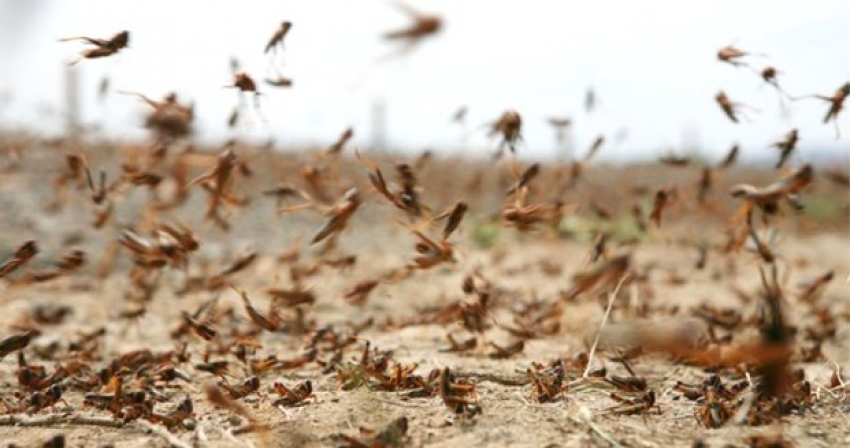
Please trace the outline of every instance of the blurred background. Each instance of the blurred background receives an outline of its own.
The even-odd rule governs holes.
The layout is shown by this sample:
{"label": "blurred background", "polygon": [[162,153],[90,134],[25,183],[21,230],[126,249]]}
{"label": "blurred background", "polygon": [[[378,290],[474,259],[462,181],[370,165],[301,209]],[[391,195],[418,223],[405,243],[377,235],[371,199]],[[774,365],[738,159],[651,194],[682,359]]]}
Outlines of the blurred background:
{"label": "blurred background", "polygon": [[[748,59],[758,71],[768,65],[779,69],[778,84],[792,94],[831,94],[850,78],[850,3],[845,0],[808,1],[776,0],[682,2],[677,0],[565,2],[555,1],[419,0],[408,5],[443,18],[443,29],[407,54],[386,59],[399,45],[382,39],[382,33],[407,26],[411,20],[394,3],[386,0],[218,1],[136,1],[0,0],[0,127],[54,135],[65,131],[70,115],[97,136],[144,139],[147,135],[141,121],[148,109],[134,97],[116,94],[118,90],[137,91],[158,99],[171,90],[196,107],[198,141],[214,144],[233,137],[289,147],[331,144],[346,127],[354,126],[356,145],[404,151],[491,153],[498,141],[487,137],[486,126],[507,109],[517,109],[524,118],[522,154],[544,160],[571,150],[581,155],[598,135],[608,136],[599,159],[628,161],[671,152],[719,158],[735,143],[741,143],[744,159],[776,158],[769,146],[792,128],[800,128],[800,157],[812,161],[847,160],[850,123],[847,111],[839,119],[845,138],[836,141],[833,126],[821,123],[829,105],[814,99],[780,104],[778,93],[751,70],[718,62],[715,52],[727,44],[764,55]],[[295,82],[289,90],[262,85],[261,109],[266,121],[255,119],[230,130],[225,122],[237,102],[237,92],[222,87],[231,82],[230,57],[258,81],[275,75],[274,66]],[[59,38],[82,35],[107,38],[124,29],[131,31],[130,47],[109,58],[82,61],[68,71],[67,65],[85,46],[79,42],[59,42]],[[283,19],[295,24],[285,41],[282,65],[262,53],[267,41]],[[735,100],[753,107],[739,124],[730,123],[713,99],[720,89]],[[559,147],[546,118],[558,116],[573,120],[564,147]],[[452,115],[462,106],[469,108],[465,127],[452,122]],[[108,78],[109,94],[100,99],[97,87]],[[596,105],[588,111],[585,102],[592,90]]]}

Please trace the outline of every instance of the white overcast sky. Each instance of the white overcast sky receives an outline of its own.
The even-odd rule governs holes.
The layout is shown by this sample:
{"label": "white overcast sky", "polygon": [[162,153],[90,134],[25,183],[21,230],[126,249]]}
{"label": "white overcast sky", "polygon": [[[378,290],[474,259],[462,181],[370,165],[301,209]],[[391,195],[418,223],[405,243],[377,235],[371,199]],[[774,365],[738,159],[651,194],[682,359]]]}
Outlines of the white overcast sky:
{"label": "white overcast sky", "polygon": [[[512,107],[523,115],[526,145],[519,150],[541,156],[553,153],[553,135],[543,118],[554,115],[570,115],[575,121],[573,139],[580,152],[601,132],[611,137],[620,129],[629,129],[625,143],[602,150],[610,159],[693,144],[716,156],[738,141],[750,153],[760,152],[794,126],[800,129],[801,145],[847,152],[850,147],[850,111],[840,119],[845,138],[835,142],[833,127],[821,124],[827,105],[817,100],[794,102],[788,114],[781,114],[776,93],[753,73],[717,62],[715,52],[727,43],[768,56],[751,59],[758,69],[770,64],[781,70],[780,84],[792,93],[832,93],[850,78],[850,0],[758,0],[744,1],[618,0],[572,1],[550,0],[421,0],[408,3],[420,10],[442,15],[444,31],[404,57],[370,68],[394,47],[380,39],[381,33],[407,24],[407,17],[386,0],[212,1],[0,0],[0,92],[12,92],[0,114],[0,124],[30,126],[50,133],[61,129],[64,64],[84,46],[56,40],[80,34],[106,38],[123,29],[131,30],[131,47],[112,58],[80,62],[84,122],[101,122],[111,135],[143,137],[140,121],[144,108],[133,98],[113,94],[103,106],[95,100],[100,78],[110,76],[112,89],[134,90],[158,97],[171,90],[197,103],[199,138],[213,142],[234,136],[264,140],[273,136],[279,145],[331,142],[346,126],[354,125],[357,143],[370,143],[370,111],[376,100],[385,102],[387,138],[395,146],[413,150],[457,147],[461,131],[448,121],[459,105],[469,106],[470,146],[481,148],[489,143],[480,126]],[[262,51],[266,41],[282,19],[295,23],[286,41],[284,73],[295,80],[290,91],[263,87],[262,107],[268,123],[229,131],[224,123],[236,101],[236,92],[221,87],[230,81],[229,56],[235,56],[258,81],[271,72]],[[756,107],[749,122],[734,125],[721,113],[713,98],[722,89],[733,99]],[[600,106],[589,117],[582,108],[588,86],[596,91]]]}

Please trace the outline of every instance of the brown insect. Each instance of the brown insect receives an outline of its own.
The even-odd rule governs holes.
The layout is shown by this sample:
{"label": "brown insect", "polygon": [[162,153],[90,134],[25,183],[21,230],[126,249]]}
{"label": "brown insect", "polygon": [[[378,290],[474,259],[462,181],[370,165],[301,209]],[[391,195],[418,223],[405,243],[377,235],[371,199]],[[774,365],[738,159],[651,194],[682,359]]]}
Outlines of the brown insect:
{"label": "brown insect", "polygon": [[612,385],[620,391],[629,392],[641,392],[646,391],[647,387],[646,379],[642,377],[632,376],[623,376],[611,375],[610,377],[606,377],[605,381]]}
{"label": "brown insect", "polygon": [[76,249],[62,255],[59,259],[54,262],[52,268],[44,271],[30,272],[25,275],[16,282],[19,284],[41,283],[49,281],[72,273],[79,269],[86,261],[86,253]]}
{"label": "brown insect", "polygon": [[709,167],[704,167],[701,173],[700,179],[697,184],[697,200],[699,204],[704,204],[711,190],[713,182],[712,181],[713,177],[712,173],[712,169]]}
{"label": "brown insect", "polygon": [[228,393],[232,399],[240,399],[253,393],[258,391],[260,387],[260,382],[259,378],[255,376],[251,376],[235,386],[231,386],[223,381],[219,382],[218,386],[228,392]]}
{"label": "brown insect", "polygon": [[774,143],[769,147],[775,148],[781,151],[779,160],[776,165],[776,169],[779,169],[783,167],[795,148],[799,139],[798,133],[798,129],[792,129],[785,135],[784,139]]}
{"label": "brown insect", "polygon": [[55,384],[43,391],[36,391],[26,398],[22,404],[22,409],[28,413],[34,413],[49,407],[53,408],[57,403],[61,402],[67,406],[70,406],[62,397],[64,389],[60,384]]}
{"label": "brown insect", "polygon": [[469,416],[474,416],[481,413],[481,409],[478,403],[478,396],[474,385],[466,381],[458,380],[448,367],[442,370],[439,379],[439,394],[446,406],[457,414]]}
{"label": "brown insect", "polygon": [[185,267],[190,254],[200,247],[199,243],[191,230],[183,226],[164,224],[160,224],[153,234],[153,238],[145,238],[130,230],[124,230],[118,242],[132,252],[136,258],[137,264],[148,266],[152,266],[167,262],[178,267]]}
{"label": "brown insect", "polygon": [[273,386],[274,390],[280,397],[279,399],[275,400],[273,404],[276,406],[284,406],[289,407],[298,405],[311,397],[315,397],[313,394],[312,384],[310,380],[307,380],[298,384],[293,388],[286,387],[283,383],[275,382]]}
{"label": "brown insect", "polygon": [[283,49],[284,44],[284,40],[287,35],[292,27],[292,23],[289,21],[283,21],[277,29],[269,40],[264,50],[266,54],[273,50],[277,50],[279,48]]}
{"label": "brown insect", "polygon": [[118,91],[120,93],[137,97],[151,107],[151,112],[145,117],[145,127],[153,131],[160,136],[169,139],[173,139],[185,136],[191,133],[192,129],[192,123],[194,119],[194,106],[181,104],[178,100],[177,94],[173,92],[166,94],[162,100],[154,100],[140,93],[124,91]]}
{"label": "brown insect", "polygon": [[718,169],[726,169],[734,165],[737,160],[740,151],[740,147],[738,144],[734,144],[730,149],[726,156],[718,165]]}
{"label": "brown insect", "polygon": [[831,270],[818,277],[809,284],[799,296],[799,301],[804,302],[813,303],[819,298],[824,288],[834,277],[834,271]]}
{"label": "brown insect", "polygon": [[667,188],[662,188],[656,192],[651,213],[650,214],[649,219],[655,223],[655,225],[660,227],[661,218],[661,214],[665,206],[668,202],[669,198],[669,192]]}
{"label": "brown insect", "polygon": [[[258,91],[257,85],[253,78],[250,75],[243,71],[236,71],[233,76],[232,84],[224,86],[226,88],[236,88],[240,93],[249,94],[253,94],[253,105],[256,110],[259,110],[259,99],[262,93]],[[241,95],[239,98],[241,104],[243,104],[244,99]]]}
{"label": "brown insect", "polygon": [[506,111],[494,122],[490,126],[489,136],[500,134],[502,138],[496,155],[500,157],[504,145],[508,145],[511,153],[516,153],[516,142],[522,139],[521,131],[522,127],[522,119],[519,113],[515,110],[510,109]]}
{"label": "brown insect", "polygon": [[0,278],[2,278],[28,263],[34,256],[38,254],[38,246],[34,240],[30,240],[21,245],[10,258],[1,264],[0,265]]}
{"label": "brown insect", "polygon": [[780,104],[784,109],[784,104],[783,97],[788,97],[789,95],[782,89],[778,83],[777,78],[778,75],[782,73],[772,66],[769,66],[758,72],[759,75],[765,83],[771,85],[779,94]]}
{"label": "brown insect", "polygon": [[59,193],[63,192],[66,185],[70,183],[76,183],[81,186],[86,184],[84,175],[88,165],[87,157],[84,152],[70,151],[65,156],[66,168],[56,178],[54,182]]}
{"label": "brown insect", "polygon": [[224,389],[214,384],[209,384],[204,387],[205,394],[208,401],[215,406],[220,407],[245,418],[249,421],[251,426],[263,430],[267,428],[259,424],[255,416],[251,414],[245,406],[229,396]]}
{"label": "brown insect", "polygon": [[[562,201],[558,199],[542,204],[526,204],[526,198],[529,192],[528,184],[517,188],[514,195],[514,200],[505,204],[500,217],[521,232],[529,231],[540,223],[545,223],[553,228],[557,228],[563,217],[571,208]],[[522,182],[521,178],[517,185]],[[527,180],[530,181],[533,175]]]}
{"label": "brown insect", "polygon": [[295,288],[291,289],[270,288],[265,291],[272,297],[272,305],[287,308],[292,308],[303,305],[312,305],[316,300],[315,294],[311,291],[307,290],[303,290],[297,283]]}
{"label": "brown insect", "polygon": [[368,175],[370,182],[379,194],[380,194],[397,208],[405,212],[412,218],[417,218],[421,216],[423,212],[427,207],[422,204],[420,200],[417,185],[417,180],[411,166],[407,164],[397,164],[396,169],[398,174],[398,178],[401,188],[396,191],[391,190],[386,181],[382,172],[375,162],[367,157],[362,155],[356,150],[356,155],[361,162],[373,171]]}
{"label": "brown insect", "polygon": [[90,170],[86,165],[85,170],[86,178],[88,187],[91,193],[92,202],[97,205],[103,202],[107,197],[106,172],[100,170],[99,182],[96,187]]}
{"label": "brown insect", "polygon": [[407,436],[408,426],[408,419],[403,416],[392,421],[379,431],[361,427],[359,437],[355,437],[342,434],[338,434],[333,438],[341,444],[339,446],[346,448],[388,448],[406,446],[409,442],[409,437]]}
{"label": "brown insect", "polygon": [[237,71],[234,75],[233,79],[232,84],[226,87],[238,89],[241,92],[247,92],[251,93],[258,94],[257,90],[257,86],[255,82],[252,77],[243,71]]}
{"label": "brown insect", "polygon": [[578,273],[573,276],[571,289],[566,292],[562,296],[565,301],[572,301],[581,294],[598,285],[609,285],[615,282],[626,273],[630,265],[631,257],[631,253],[622,253],[600,262],[583,272]]}
{"label": "brown insect", "polygon": [[763,188],[759,188],[746,184],[739,184],[730,189],[730,194],[735,197],[744,199],[744,203],[734,219],[742,216],[747,218],[747,222],[750,222],[753,209],[757,207],[767,214],[775,214],[778,209],[778,204],[781,199],[786,199],[793,204],[797,204],[799,192],[809,185],[813,181],[814,173],[811,164],[807,164],[786,177]]}
{"label": "brown insect", "polygon": [[586,155],[583,160],[586,162],[591,160],[598,152],[602,147],[605,142],[605,135],[598,135],[591,144]]}
{"label": "brown insect", "polygon": [[205,323],[198,321],[197,318],[184,311],[182,315],[184,322],[193,332],[204,340],[209,341],[215,338],[218,332],[211,326]]}
{"label": "brown insect", "polygon": [[372,279],[359,282],[353,286],[347,291],[344,294],[345,301],[349,304],[358,306],[364,304],[370,293],[381,283],[377,280],[370,280]]}
{"label": "brown insect", "polygon": [[[310,244],[316,244],[330,237],[338,235],[347,227],[349,219],[359,207],[361,203],[359,192],[356,188],[350,188],[338,202],[329,207],[325,207],[322,213],[329,218],[323,226],[316,231],[310,240]],[[279,210],[283,212],[289,212],[307,208],[314,208],[321,207],[314,202],[309,202],[304,204],[280,208]]]}
{"label": "brown insect", "polygon": [[741,50],[731,45],[719,49],[716,57],[722,62],[728,63],[736,67],[742,66],[747,66],[747,64],[739,59],[752,55],[762,55],[760,54],[752,53]]}
{"label": "brown insect", "polygon": [[733,406],[719,396],[716,386],[705,384],[703,387],[703,403],[699,406],[695,408],[694,413],[696,420],[705,427],[714,429],[719,428],[732,418],[735,410]]}
{"label": "brown insect", "polygon": [[531,382],[533,388],[531,392],[532,396],[540,403],[552,402],[557,400],[558,396],[567,391],[568,387],[564,382],[565,374],[563,363],[561,360],[557,360],[547,371],[543,371],[530,368],[526,370],[526,375]]}
{"label": "brown insect", "polygon": [[149,421],[156,424],[161,424],[170,430],[176,429],[186,420],[190,418],[194,415],[194,403],[188,395],[172,410],[165,414],[163,414],[152,412],[148,418]]}
{"label": "brown insect", "polygon": [[464,340],[458,341],[455,338],[450,332],[446,336],[449,342],[450,346],[446,348],[442,348],[438,351],[446,353],[461,353],[470,351],[474,350],[477,346],[478,341],[477,337],[473,336]]}
{"label": "brown insect", "polygon": [[128,47],[129,41],[129,31],[122,31],[108,39],[92,38],[83,36],[59,39],[62,42],[81,40],[96,47],[84,50],[79,57],[69,62],[69,65],[74,65],[83,59],[92,59],[106,57],[110,56],[118,52],[122,49]]}
{"label": "brown insect", "polygon": [[402,189],[397,193],[397,200],[403,205],[405,210],[414,217],[418,217],[422,215],[424,207],[421,202],[418,190],[418,182],[412,167],[408,163],[396,164],[397,178]]}
{"label": "brown insect", "polygon": [[524,187],[539,174],[540,169],[540,165],[536,163],[528,167],[521,175],[515,184],[508,189],[505,193],[505,196],[509,196],[514,194],[520,189]]}
{"label": "brown insect", "polygon": [[411,47],[420,42],[423,38],[434,35],[440,31],[442,24],[440,17],[436,15],[422,13],[402,3],[395,3],[396,7],[406,14],[413,20],[413,24],[407,27],[384,33],[383,38],[389,40],[400,40],[405,41],[407,46]]}
{"label": "brown insect", "polygon": [[238,257],[215,274],[207,279],[204,286],[208,290],[215,290],[224,286],[227,278],[235,274],[244,270],[253,264],[257,260],[258,256],[257,252],[250,251]]}
{"label": "brown insect", "polygon": [[465,215],[468,210],[468,204],[462,201],[459,201],[448,211],[433,218],[436,220],[442,219],[445,215],[448,218],[444,227],[442,234],[443,240],[448,239],[451,234],[458,228]]}
{"label": "brown insect", "polygon": [[715,95],[715,100],[722,110],[731,121],[738,124],[739,120],[737,114],[739,114],[741,108],[746,105],[741,103],[733,102],[722,90]]}
{"label": "brown insect", "polygon": [[415,248],[418,255],[414,257],[413,264],[408,265],[406,269],[429,269],[439,264],[454,262],[455,260],[453,245],[448,240],[452,233],[444,233],[445,237],[438,242],[433,240],[420,231],[403,223],[398,222],[416,236],[419,240],[416,244]]}
{"label": "brown insect", "polygon": [[849,95],[850,97],[850,81],[838,88],[834,95],[830,96],[822,95],[811,95],[811,97],[817,98],[826,101],[830,103],[830,107],[823,120],[824,125],[831,120],[835,125],[836,139],[840,138],[840,132],[837,121],[838,114],[842,111],[844,102]]}
{"label": "brown insect", "polygon": [[487,355],[493,359],[506,359],[520,353],[524,350],[525,344],[524,340],[521,339],[508,346],[500,346],[493,342],[489,342],[489,346],[495,350]]}
{"label": "brown insect", "polygon": [[32,339],[40,335],[40,332],[36,330],[32,330],[17,334],[5,338],[5,339],[0,340],[0,361],[7,355],[13,352],[21,350],[28,346]]}
{"label": "brown insect", "polygon": [[207,372],[215,376],[221,376],[219,377],[227,376],[231,374],[229,367],[229,362],[226,360],[217,360],[219,361],[214,361],[199,363],[194,365],[194,368],[199,371]]}
{"label": "brown insect", "polygon": [[286,185],[280,185],[280,186],[263,191],[261,195],[265,196],[274,197],[277,201],[278,207],[281,207],[284,200],[291,197],[299,197],[303,199],[308,199],[309,197],[306,193],[294,187]]}
{"label": "brown insect", "polygon": [[625,396],[612,392],[610,396],[613,400],[619,402],[620,404],[607,409],[607,412],[617,415],[631,415],[647,413],[654,408],[660,413],[660,409],[656,403],[656,399],[654,391],[650,390],[642,394],[634,397],[630,396]]}
{"label": "brown insect", "polygon": [[759,73],[761,77],[766,83],[770,84],[779,90],[778,82],[777,84],[776,78],[779,73],[773,66],[766,67]]}
{"label": "brown insect", "polygon": [[264,81],[269,85],[275,87],[291,87],[293,84],[293,79],[281,76],[276,77],[278,78],[265,78]]}
{"label": "brown insect", "polygon": [[330,267],[338,269],[344,272],[348,270],[356,264],[357,260],[357,255],[346,255],[338,257],[334,258],[325,258],[320,261],[321,265]]}
{"label": "brown insect", "polygon": [[240,295],[247,313],[252,322],[257,326],[264,330],[271,332],[277,331],[280,327],[282,323],[282,319],[277,315],[271,312],[268,317],[263,315],[253,307],[245,291],[239,289],[232,285],[229,286]]}
{"label": "brown insect", "polygon": [[345,146],[354,135],[354,131],[352,127],[349,127],[342,132],[338,138],[336,142],[329,146],[326,151],[329,154],[337,154],[341,153]]}
{"label": "brown insect", "polygon": [[207,210],[205,214],[205,219],[212,219],[223,228],[227,229],[228,225],[219,215],[219,206],[223,202],[235,205],[243,203],[243,201],[234,197],[231,190],[235,179],[234,171],[238,164],[238,159],[235,153],[227,147],[218,157],[215,165],[206,172],[202,174],[188,183],[187,188],[196,184],[202,184],[210,195]]}
{"label": "brown insect", "polygon": [[306,165],[301,168],[299,172],[301,176],[307,184],[309,194],[313,196],[313,199],[324,204],[330,203],[331,201],[325,180],[326,176],[326,170],[322,168],[311,165]]}

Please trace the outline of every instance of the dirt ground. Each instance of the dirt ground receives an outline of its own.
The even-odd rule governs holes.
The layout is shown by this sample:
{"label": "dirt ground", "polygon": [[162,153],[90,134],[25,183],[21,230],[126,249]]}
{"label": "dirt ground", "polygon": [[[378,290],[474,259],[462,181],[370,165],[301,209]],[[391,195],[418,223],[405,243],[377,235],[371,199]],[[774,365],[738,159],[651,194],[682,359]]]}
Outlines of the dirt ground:
{"label": "dirt ground", "polygon": [[[0,443],[35,447],[61,433],[69,446],[333,446],[341,443],[338,434],[360,437],[359,427],[380,429],[400,416],[408,418],[407,437],[397,442],[411,446],[690,446],[699,439],[711,446],[746,446],[747,435],[779,435],[796,446],[844,446],[850,444],[850,388],[830,384],[835,371],[850,369],[850,234],[848,230],[848,189],[823,178],[815,166],[815,184],[801,194],[806,208],[797,213],[787,207],[769,223],[780,232],[773,243],[788,323],[799,327],[793,344],[792,368],[803,367],[812,390],[812,404],[771,424],[757,426],[729,424],[709,430],[694,417],[701,405],[674,389],[677,381],[699,384],[709,376],[705,367],[687,366],[661,356],[641,356],[629,363],[655,394],[657,407],[634,415],[620,415],[610,395],[616,388],[601,379],[581,379],[583,371],[568,364],[583,352],[599,327],[613,282],[593,288],[569,302],[562,297],[575,283],[574,274],[587,270],[595,236],[610,233],[606,257],[628,248],[630,280],[620,289],[607,325],[629,324],[642,308],[650,318],[668,322],[683,319],[701,304],[734,310],[744,319],[731,333],[733,343],[758,336],[751,319],[760,309],[759,255],[749,250],[725,253],[726,227],[739,202],[727,194],[730,185],[741,182],[765,186],[781,174],[749,167],[718,171],[706,204],[699,206],[694,198],[701,168],[652,165],[629,167],[588,166],[578,183],[558,193],[570,167],[546,164],[531,185],[529,201],[542,203],[555,196],[575,206],[556,227],[520,232],[498,219],[506,189],[514,180],[508,163],[435,158],[407,161],[417,168],[423,202],[438,213],[463,198],[470,209],[459,230],[450,238],[457,260],[404,276],[392,274],[413,260],[415,237],[398,222],[406,218],[368,184],[368,168],[350,156],[338,161],[307,153],[285,154],[245,147],[234,149],[252,172],[237,175],[233,190],[251,202],[225,212],[232,227],[226,232],[203,218],[207,195],[196,185],[186,203],[157,213],[153,220],[184,223],[195,231],[201,247],[190,255],[186,270],[166,266],[150,299],[141,303],[130,278],[134,258],[123,246],[108,257],[124,229],[133,228],[145,236],[153,216],[145,206],[172,193],[167,167],[183,148],[177,146],[157,170],[166,178],[153,193],[140,186],[109,192],[116,208],[110,221],[100,229],[91,227],[93,208],[85,183],[74,180],[61,190],[55,182],[66,172],[65,153],[84,147],[91,168],[106,171],[109,183],[120,177],[120,164],[149,149],[143,145],[38,141],[9,137],[0,152],[0,264],[28,239],[38,242],[39,254],[28,264],[0,281],[0,339],[35,327],[41,332],[24,351],[30,364],[44,366],[48,374],[71,360],[68,344],[97,329],[105,329],[79,377],[89,377],[122,354],[145,348],[157,354],[186,346],[190,361],[174,363],[191,378],[154,384],[159,394],[154,410],[167,413],[187,394],[194,404],[194,415],[170,432],[139,419],[112,426],[67,422],[68,416],[88,416],[118,423],[110,412],[83,405],[84,394],[108,390],[102,382],[85,390],[65,378],[64,403],[26,413],[15,352],[0,360],[0,390],[6,415],[0,415]],[[380,350],[392,350],[392,364],[416,364],[419,375],[446,368],[475,385],[480,415],[457,415],[439,395],[411,399],[406,391],[380,391],[374,381],[353,390],[342,390],[337,371],[322,366],[334,353],[320,351],[316,360],[295,368],[278,368],[259,374],[260,390],[238,400],[265,430],[233,435],[247,420],[211,403],[203,388],[221,379],[197,368],[205,350],[233,342],[237,329],[260,343],[250,358],[292,359],[302,354],[315,329],[327,327],[357,336],[343,351],[342,365],[356,365],[367,341]],[[306,242],[326,218],[310,211],[276,213],[276,199],[259,193],[282,183],[308,189],[302,170],[308,165],[318,167],[332,202],[351,186],[357,186],[364,202],[336,243],[328,252]],[[258,311],[269,310],[268,288],[292,288],[291,267],[321,266],[302,276],[303,287],[315,295],[315,304],[301,306],[304,328],[284,324],[285,331],[256,331],[238,294],[227,287],[181,291],[189,277],[205,278],[248,252],[256,252],[257,260],[226,280],[246,292]],[[459,321],[406,325],[402,323],[456,302],[475,303],[475,295],[463,292],[464,277],[477,269],[492,294],[483,332],[474,335]],[[565,303],[557,332],[528,337],[521,352],[496,360],[492,343],[505,347],[519,339],[501,327],[511,325],[516,311],[533,302]],[[835,275],[815,301],[835,317],[835,334],[823,341],[821,354],[804,363],[800,350],[811,345],[803,329],[818,327],[811,304],[800,299],[807,283],[831,270]],[[525,372],[536,363],[544,365],[564,359],[569,387],[552,402],[538,403]],[[216,296],[219,320],[211,324],[219,333],[210,343],[190,333],[177,340],[171,334],[189,313]],[[681,192],[664,211],[660,227],[650,223],[645,233],[636,227],[629,211],[635,203],[647,214],[657,188],[678,186]],[[27,273],[51,268],[51,262],[74,247],[86,252],[84,267],[49,282],[30,284],[21,281]],[[310,379],[314,396],[295,406],[275,406],[274,382],[291,386]],[[227,382],[235,385],[253,373],[231,351],[209,356],[211,361],[228,360]],[[348,304],[343,296],[356,282],[379,279],[379,283],[362,305]],[[60,323],[46,324],[31,320],[37,306],[69,307],[70,311]],[[612,375],[630,375],[608,350],[600,350],[592,362]],[[449,333],[459,340],[477,337],[477,347],[464,353],[447,352]],[[344,269],[319,263],[355,254],[357,263]],[[126,389],[142,388],[142,372],[124,373]],[[396,157],[379,157],[386,176],[394,181]],[[706,246],[706,266],[697,270],[698,244]],[[66,423],[27,425],[49,414]],[[718,370],[725,382],[741,380],[731,368]],[[124,319],[122,313],[145,308],[143,316]],[[604,219],[593,208],[606,207],[612,215]],[[191,178],[205,171],[203,164],[191,169]],[[426,231],[437,239],[442,223]],[[283,310],[283,318],[295,320],[293,310]],[[44,355],[52,345],[57,348],[51,360]]]}

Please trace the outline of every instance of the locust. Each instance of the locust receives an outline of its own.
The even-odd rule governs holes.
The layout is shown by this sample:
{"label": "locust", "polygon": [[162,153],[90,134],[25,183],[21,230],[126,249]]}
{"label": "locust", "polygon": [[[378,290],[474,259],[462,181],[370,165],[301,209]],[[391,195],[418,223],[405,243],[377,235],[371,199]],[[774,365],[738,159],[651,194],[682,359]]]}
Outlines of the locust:
{"label": "locust", "polygon": [[66,38],[60,39],[61,42],[80,40],[95,47],[83,50],[79,57],[69,62],[69,65],[75,65],[83,59],[91,59],[107,57],[117,53],[122,49],[128,47],[130,32],[125,30],[118,33],[108,39],[96,38],[92,38],[83,36]]}
{"label": "locust", "polygon": [[234,174],[238,159],[235,153],[231,149],[227,148],[218,156],[215,166],[188,183],[187,188],[197,184],[204,185],[209,194],[209,199],[207,209],[205,215],[205,219],[212,219],[223,228],[228,228],[227,224],[219,215],[219,208],[222,202],[233,204],[238,204],[244,202],[232,195],[232,188],[235,178]]}
{"label": "locust", "polygon": [[779,169],[783,167],[796,147],[799,137],[798,131],[796,128],[790,130],[783,139],[772,144],[770,147],[778,149],[780,152],[780,156],[775,169]]}
{"label": "locust", "polygon": [[288,34],[292,27],[292,22],[288,21],[282,21],[269,40],[264,49],[264,53],[268,54],[270,52],[275,51],[280,48],[283,48],[285,38]]}
{"label": "locust", "polygon": [[[355,188],[351,188],[334,204],[329,207],[324,207],[321,211],[328,219],[325,224],[316,231],[310,239],[310,244],[316,244],[330,237],[340,234],[347,226],[349,220],[355,211],[359,208],[361,201],[359,191]],[[290,212],[304,209],[321,207],[314,202],[308,202],[303,204],[293,206],[283,207],[279,209],[282,212]]]}
{"label": "locust", "polygon": [[407,48],[411,48],[420,42],[424,38],[437,34],[441,29],[442,25],[442,20],[438,15],[422,13],[402,3],[395,3],[396,7],[412,19],[413,23],[406,27],[390,31],[383,34],[384,39],[392,41],[404,41]]}
{"label": "locust", "polygon": [[846,99],[850,94],[850,82],[847,82],[839,87],[833,95],[808,95],[792,99],[814,98],[822,100],[831,104],[826,114],[823,119],[823,123],[827,124],[831,121],[835,124],[835,130],[836,140],[840,138],[840,131],[837,120],[839,113],[843,110],[843,106]]}
{"label": "locust", "polygon": [[345,146],[354,135],[354,131],[352,127],[348,127],[343,131],[335,142],[327,148],[326,152],[329,154],[337,154],[341,153]]}
{"label": "locust", "polygon": [[738,115],[740,113],[740,109],[745,106],[744,104],[732,101],[722,90],[715,95],[715,100],[720,107],[724,113],[732,122],[737,123],[739,122]]}
{"label": "locust", "polygon": [[736,67],[745,66],[749,65],[739,59],[741,59],[747,56],[764,56],[763,54],[757,53],[753,53],[742,50],[732,45],[728,45],[718,50],[717,55],[718,60]]}
{"label": "locust", "polygon": [[0,278],[2,278],[18,269],[22,266],[26,265],[33,257],[38,254],[38,246],[34,240],[30,240],[21,245],[10,258],[1,264],[0,265]]}
{"label": "locust", "polygon": [[745,201],[735,218],[742,216],[746,217],[748,223],[756,206],[767,214],[774,214],[778,209],[779,201],[784,198],[797,208],[799,204],[799,193],[813,181],[814,173],[812,165],[806,164],[791,174],[767,186],[760,188],[747,184],[739,184],[731,188],[730,193],[733,197],[741,198]]}
{"label": "locust", "polygon": [[662,188],[656,192],[651,213],[650,214],[649,219],[654,222],[656,226],[660,227],[661,223],[661,214],[665,206],[668,202],[670,195],[668,189]]}
{"label": "locust", "polygon": [[516,153],[516,142],[522,139],[522,120],[521,115],[515,110],[511,109],[506,111],[495,121],[490,126],[489,136],[493,136],[499,134],[502,138],[497,151],[496,155],[500,157],[503,146],[507,145],[511,153]]}
{"label": "locust", "polygon": [[738,156],[740,152],[740,145],[734,144],[729,151],[722,161],[718,164],[718,168],[722,170],[722,169],[726,169],[732,166],[736,163]]}

